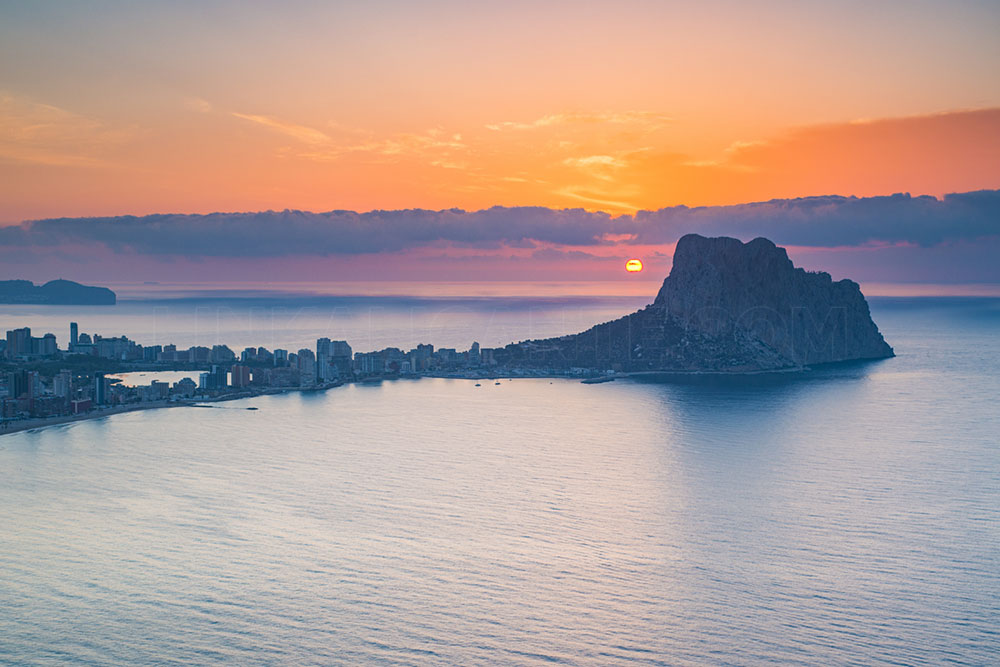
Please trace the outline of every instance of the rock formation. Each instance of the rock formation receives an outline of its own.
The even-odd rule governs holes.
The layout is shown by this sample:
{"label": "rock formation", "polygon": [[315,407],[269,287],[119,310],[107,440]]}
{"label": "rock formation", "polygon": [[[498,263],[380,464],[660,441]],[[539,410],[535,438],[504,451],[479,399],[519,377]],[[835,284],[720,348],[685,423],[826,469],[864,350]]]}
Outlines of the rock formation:
{"label": "rock formation", "polygon": [[871,318],[868,305],[857,284],[850,280],[832,281],[829,274],[808,272],[793,266],[784,249],[761,237],[745,244],[733,238],[707,238],[692,233],[678,240],[672,269],[653,303],[638,312],[574,335],[553,339],[526,341],[493,351],[499,366],[562,369],[576,367],[630,372],[651,371],[678,372],[692,371],[745,372],[801,368],[808,365],[893,356],[892,348],[886,343]]}

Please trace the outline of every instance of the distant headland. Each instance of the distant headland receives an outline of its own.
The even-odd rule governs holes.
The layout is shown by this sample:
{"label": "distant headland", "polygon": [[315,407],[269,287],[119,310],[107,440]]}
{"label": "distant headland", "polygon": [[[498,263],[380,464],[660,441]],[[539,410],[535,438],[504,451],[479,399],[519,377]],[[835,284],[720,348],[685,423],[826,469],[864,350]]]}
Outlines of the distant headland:
{"label": "distant headland", "polygon": [[7,304],[68,305],[116,305],[116,293],[107,288],[83,285],[72,281],[57,279],[38,286],[27,280],[14,280],[0,281],[0,303]]}

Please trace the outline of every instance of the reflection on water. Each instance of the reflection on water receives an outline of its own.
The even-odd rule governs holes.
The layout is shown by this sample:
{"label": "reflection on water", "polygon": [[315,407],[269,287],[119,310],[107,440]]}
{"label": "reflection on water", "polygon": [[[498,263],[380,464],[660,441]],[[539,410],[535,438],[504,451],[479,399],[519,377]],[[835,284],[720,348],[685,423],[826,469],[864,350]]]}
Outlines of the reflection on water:
{"label": "reflection on water", "polygon": [[994,660],[1000,585],[996,579],[1000,477],[997,322],[957,327],[958,319],[896,308],[875,315],[900,357],[882,362],[824,368],[799,376],[758,376],[737,382],[705,378],[665,383],[625,381],[594,385],[558,380],[505,380],[499,385],[459,380],[426,380],[347,386],[323,393],[268,396],[233,403],[259,407],[259,411],[171,409],[128,414],[2,438],[0,502],[0,661],[160,664],[164,662],[462,664],[988,664]]}

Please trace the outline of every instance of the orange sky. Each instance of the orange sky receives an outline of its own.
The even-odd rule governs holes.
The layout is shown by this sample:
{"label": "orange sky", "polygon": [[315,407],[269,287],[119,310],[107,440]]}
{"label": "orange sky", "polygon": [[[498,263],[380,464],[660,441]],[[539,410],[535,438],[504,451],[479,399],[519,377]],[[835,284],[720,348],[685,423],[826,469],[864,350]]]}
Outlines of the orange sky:
{"label": "orange sky", "polygon": [[819,194],[872,195],[903,191],[932,195],[1000,186],[1000,16],[997,4],[980,2],[766,3],[749,9],[739,2],[715,2],[687,8],[675,3],[511,3],[491,8],[451,2],[377,2],[347,9],[328,3],[298,2],[271,9],[246,3],[52,3],[5,8],[0,26],[0,224],[42,217],[276,209],[483,208],[497,204],[575,207],[621,212],[679,204],[710,205]]}

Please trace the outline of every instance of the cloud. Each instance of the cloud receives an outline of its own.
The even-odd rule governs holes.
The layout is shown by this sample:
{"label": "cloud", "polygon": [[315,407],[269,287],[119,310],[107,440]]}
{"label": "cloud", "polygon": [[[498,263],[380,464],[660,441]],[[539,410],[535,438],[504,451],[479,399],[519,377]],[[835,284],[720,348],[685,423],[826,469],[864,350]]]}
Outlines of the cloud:
{"label": "cloud", "polygon": [[950,242],[1000,236],[1000,190],[989,190],[947,195],[943,198],[902,194],[865,198],[832,196],[785,199],[731,206],[689,208],[681,206],[636,213],[636,244],[661,244],[671,242],[692,230],[705,235],[728,235],[746,239],[762,235],[780,244],[819,247],[856,246],[877,243],[905,243],[927,246]]}
{"label": "cloud", "polygon": [[328,133],[310,126],[293,123],[269,116],[230,112],[233,117],[256,124],[305,144],[310,148],[296,153],[298,157],[319,162],[336,161],[349,154],[368,154],[389,158],[405,156],[432,157],[431,166],[455,169],[461,169],[466,166],[457,160],[439,159],[441,155],[466,149],[461,134],[447,132],[440,128],[431,128],[421,133],[401,133],[377,139],[365,130],[344,127],[333,123],[329,123],[341,136],[335,137]]}
{"label": "cloud", "polygon": [[578,168],[605,167],[615,167],[620,168],[628,165],[623,159],[608,155],[592,155],[584,157],[572,157],[564,159],[564,164]]}
{"label": "cloud", "polygon": [[0,228],[0,245],[55,247],[62,244],[105,246],[116,252],[154,255],[255,257],[301,255],[345,255],[399,251],[440,243],[485,247],[522,244],[532,241],[589,245],[613,223],[607,214],[528,207],[513,209],[496,207],[475,212],[415,210],[310,213],[298,211],[196,215],[164,215],[53,219],[29,222],[13,227]]}
{"label": "cloud", "polygon": [[669,245],[686,233],[734,236],[745,240],[762,235],[784,245],[829,248],[878,244],[910,244],[924,247],[1000,236],[1000,189],[948,195],[942,199],[904,194],[864,198],[834,196],[779,200],[731,206],[690,208],[681,206],[614,217],[606,213],[538,207],[497,207],[471,212],[455,209],[435,211],[418,209],[367,212],[339,211],[316,213],[293,211],[196,215],[163,214],[140,217],[68,218],[31,221],[0,229],[0,248],[56,249],[66,246],[104,248],[116,253],[157,256],[228,257],[344,256],[371,253],[388,253],[445,245],[476,248],[530,247],[532,243],[573,247]]}
{"label": "cloud", "polygon": [[191,111],[201,113],[211,113],[214,109],[212,104],[208,101],[199,97],[185,97],[182,102],[186,108]]}
{"label": "cloud", "polygon": [[287,122],[267,116],[231,112],[233,116],[265,127],[307,144],[316,145],[328,144],[332,142],[331,137],[321,131],[311,127]]}
{"label": "cloud", "polygon": [[624,199],[635,194],[635,187],[629,186],[621,193],[612,193],[588,187],[578,186],[568,186],[554,190],[553,194],[608,209],[631,212],[636,211],[636,207]]}
{"label": "cloud", "polygon": [[486,128],[494,131],[513,130],[529,130],[560,125],[605,123],[622,125],[629,124],[643,125],[656,128],[671,123],[675,119],[665,114],[646,111],[623,111],[621,112],[571,112],[545,115],[533,121],[525,122],[504,121],[485,125]]}
{"label": "cloud", "polygon": [[0,92],[0,160],[51,166],[70,167],[101,167],[110,165],[105,155],[108,148],[126,142],[135,135],[134,128],[115,129],[96,119],[90,118],[55,106],[39,103],[21,96]]}

